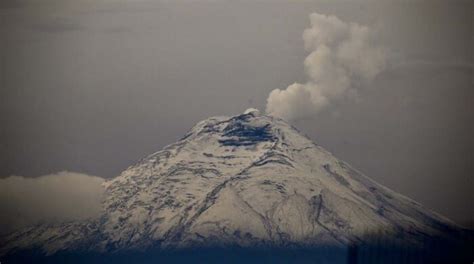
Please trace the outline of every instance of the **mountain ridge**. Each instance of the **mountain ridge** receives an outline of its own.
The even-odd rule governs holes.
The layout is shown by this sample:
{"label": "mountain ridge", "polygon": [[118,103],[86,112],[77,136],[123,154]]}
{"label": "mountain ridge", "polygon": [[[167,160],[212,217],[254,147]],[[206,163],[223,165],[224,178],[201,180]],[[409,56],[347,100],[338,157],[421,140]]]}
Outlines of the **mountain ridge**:
{"label": "mountain ridge", "polygon": [[270,247],[286,248],[294,246],[303,247],[334,246],[343,247],[367,241],[367,234],[374,233],[392,237],[395,241],[418,247],[427,239],[434,237],[449,237],[460,232],[461,228],[449,220],[425,208],[418,203],[377,183],[338,159],[281,119],[260,114],[257,109],[250,109],[239,115],[230,117],[212,117],[197,123],[183,138],[144,158],[128,168],[117,177],[104,183],[105,195],[102,215],[97,219],[51,226],[40,225],[16,232],[4,239],[1,254],[35,248],[47,255],[53,255],[65,251],[106,252],[118,252],[126,250],[169,249],[180,249],[206,247],[239,247],[243,248]]}

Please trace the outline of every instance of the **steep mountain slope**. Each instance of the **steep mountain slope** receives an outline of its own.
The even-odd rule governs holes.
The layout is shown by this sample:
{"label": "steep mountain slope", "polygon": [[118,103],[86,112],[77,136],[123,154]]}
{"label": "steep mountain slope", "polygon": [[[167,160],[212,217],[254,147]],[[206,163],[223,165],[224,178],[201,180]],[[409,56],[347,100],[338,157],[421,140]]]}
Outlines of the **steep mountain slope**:
{"label": "steep mountain slope", "polygon": [[305,137],[283,120],[262,115],[255,109],[250,109],[243,114],[232,117],[214,117],[200,122],[179,141],[145,158],[127,169],[119,176],[105,183],[106,192],[102,216],[98,219],[52,226],[41,225],[17,232],[4,239],[2,253],[13,252],[23,249],[38,248],[47,255],[63,251],[119,252],[125,250],[144,250],[152,248],[168,249],[202,247],[282,247],[332,245],[343,246],[362,242],[368,239],[368,234],[386,235],[415,246],[430,237],[443,237],[459,230],[452,222],[424,208],[419,204],[374,182]]}

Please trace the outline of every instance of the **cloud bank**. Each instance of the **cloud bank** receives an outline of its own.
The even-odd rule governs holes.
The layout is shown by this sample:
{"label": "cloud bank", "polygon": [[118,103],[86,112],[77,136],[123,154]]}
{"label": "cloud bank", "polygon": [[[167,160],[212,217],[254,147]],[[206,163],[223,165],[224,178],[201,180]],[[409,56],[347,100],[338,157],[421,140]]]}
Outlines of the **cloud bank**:
{"label": "cloud bank", "polygon": [[36,178],[28,178],[20,176],[11,176],[0,180],[0,234],[4,234],[29,225],[40,223],[56,223],[66,221],[86,219],[97,216],[101,210],[101,201],[104,190],[102,186],[104,179],[79,173],[63,171],[55,174],[47,175]]}
{"label": "cloud bank", "polygon": [[346,23],[334,16],[312,13],[310,17],[311,27],[304,31],[303,38],[306,50],[310,52],[303,63],[308,79],[305,84],[295,83],[289,86],[285,90],[275,89],[268,95],[266,111],[269,114],[290,120],[307,118],[316,114],[325,107],[338,99],[356,94],[359,89],[372,80],[387,66],[387,51],[374,43],[371,33],[370,28],[354,23]]}

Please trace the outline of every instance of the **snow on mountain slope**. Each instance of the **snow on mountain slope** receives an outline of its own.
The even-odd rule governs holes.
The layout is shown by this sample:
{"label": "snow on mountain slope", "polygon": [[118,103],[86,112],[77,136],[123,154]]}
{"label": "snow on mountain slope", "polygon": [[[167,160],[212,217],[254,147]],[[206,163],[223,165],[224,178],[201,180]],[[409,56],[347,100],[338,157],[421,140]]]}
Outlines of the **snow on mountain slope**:
{"label": "snow on mountain slope", "polygon": [[119,176],[105,183],[106,193],[103,203],[103,213],[100,219],[54,226],[41,225],[17,232],[4,239],[1,254],[21,249],[39,248],[49,255],[64,250],[80,250],[106,252],[114,252],[122,250],[144,250],[148,248],[184,248],[206,246],[237,246],[248,247],[261,246],[284,247],[291,246],[346,245],[364,240],[367,234],[376,232],[391,235],[407,243],[417,244],[426,237],[441,236],[458,228],[453,223],[424,208],[419,204],[374,182],[311,141],[281,119],[262,115],[255,109],[250,109],[243,114],[232,117],[215,117],[199,122],[181,140],[145,158],[127,169]]}

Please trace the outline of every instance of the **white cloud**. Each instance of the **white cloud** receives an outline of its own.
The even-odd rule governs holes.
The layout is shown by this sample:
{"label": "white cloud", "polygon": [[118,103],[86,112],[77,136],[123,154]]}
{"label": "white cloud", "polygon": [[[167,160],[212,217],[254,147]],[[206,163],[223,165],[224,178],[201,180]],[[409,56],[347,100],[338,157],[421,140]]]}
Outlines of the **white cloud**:
{"label": "white cloud", "polygon": [[101,210],[101,201],[104,190],[102,184],[104,180],[101,178],[84,174],[64,171],[55,174],[47,175],[36,178],[28,178],[20,176],[11,176],[0,180],[0,233],[5,233],[19,228],[38,223],[56,223],[65,221],[86,219],[98,216]]}
{"label": "white cloud", "polygon": [[304,65],[308,79],[305,84],[294,83],[284,90],[276,89],[271,92],[267,100],[267,113],[290,120],[305,118],[316,114],[322,109],[337,99],[354,94],[354,90],[361,88],[368,82],[372,81],[387,65],[387,53],[385,49],[374,44],[369,28],[355,23],[346,23],[335,17],[314,13],[310,15],[311,27],[304,31],[303,36],[305,47],[310,53],[305,60]]}

